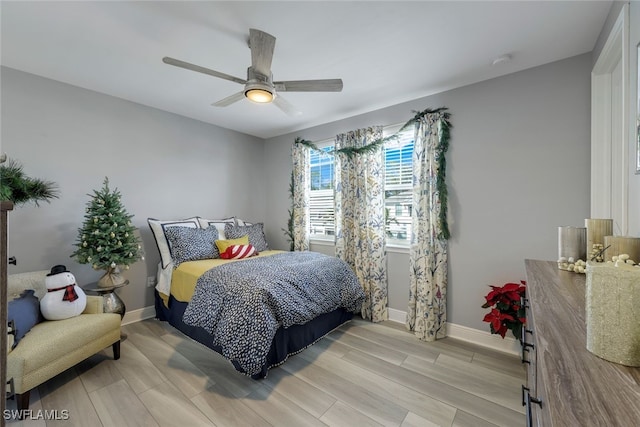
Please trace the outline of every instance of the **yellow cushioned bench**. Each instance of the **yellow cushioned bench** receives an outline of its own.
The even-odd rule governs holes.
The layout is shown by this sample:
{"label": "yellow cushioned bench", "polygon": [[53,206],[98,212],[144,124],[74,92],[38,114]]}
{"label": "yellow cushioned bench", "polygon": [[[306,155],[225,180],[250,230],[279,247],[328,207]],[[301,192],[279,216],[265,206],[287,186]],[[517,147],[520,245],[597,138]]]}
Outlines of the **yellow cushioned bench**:
{"label": "yellow cushioned bench", "polygon": [[[7,355],[7,379],[13,378],[18,409],[28,409],[30,390],[105,348],[112,345],[115,360],[120,358],[120,336],[121,316],[115,313],[103,313],[103,297],[87,295],[87,307],[81,315],[67,319],[52,321],[45,320],[32,328]],[[8,275],[9,301],[26,289],[33,289],[40,300],[45,291],[44,282],[48,271]]]}

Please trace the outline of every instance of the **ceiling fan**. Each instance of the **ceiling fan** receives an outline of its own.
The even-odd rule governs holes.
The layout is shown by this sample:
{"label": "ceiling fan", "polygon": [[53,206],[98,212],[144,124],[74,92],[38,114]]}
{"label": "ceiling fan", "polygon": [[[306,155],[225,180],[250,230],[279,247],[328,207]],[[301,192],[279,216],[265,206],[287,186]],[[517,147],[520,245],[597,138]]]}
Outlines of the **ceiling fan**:
{"label": "ceiling fan", "polygon": [[272,103],[289,115],[299,114],[295,107],[277,93],[282,92],[340,92],[344,86],[341,79],[304,80],[290,81],[273,81],[271,67],[276,38],[268,33],[255,29],[250,29],[249,42],[251,53],[251,65],[247,71],[247,80],[210,69],[169,57],[162,58],[164,63],[209,75],[245,85],[243,90],[212,104],[219,107],[225,107],[239,101],[244,97],[256,103]]}

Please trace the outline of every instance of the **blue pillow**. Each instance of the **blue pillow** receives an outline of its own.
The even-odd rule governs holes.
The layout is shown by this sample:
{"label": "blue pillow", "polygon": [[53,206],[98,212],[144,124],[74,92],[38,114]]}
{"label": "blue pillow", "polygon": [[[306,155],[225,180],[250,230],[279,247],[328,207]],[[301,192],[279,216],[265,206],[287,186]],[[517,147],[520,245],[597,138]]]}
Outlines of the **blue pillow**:
{"label": "blue pillow", "polygon": [[8,302],[8,320],[14,322],[15,328],[14,342],[13,349],[17,345],[20,340],[30,331],[32,327],[43,320],[40,310],[40,304],[38,299],[34,294],[34,290],[26,290],[17,298]]}

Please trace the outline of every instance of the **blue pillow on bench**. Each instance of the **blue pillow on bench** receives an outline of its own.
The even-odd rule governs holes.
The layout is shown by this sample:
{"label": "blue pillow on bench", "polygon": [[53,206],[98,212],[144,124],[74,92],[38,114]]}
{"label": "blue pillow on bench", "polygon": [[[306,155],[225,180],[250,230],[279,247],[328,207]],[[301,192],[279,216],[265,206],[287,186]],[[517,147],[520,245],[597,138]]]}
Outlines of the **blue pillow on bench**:
{"label": "blue pillow on bench", "polygon": [[8,302],[8,320],[14,322],[15,331],[13,349],[18,343],[35,325],[43,320],[40,310],[40,304],[38,299],[34,294],[34,290],[29,289],[22,292],[20,297]]}

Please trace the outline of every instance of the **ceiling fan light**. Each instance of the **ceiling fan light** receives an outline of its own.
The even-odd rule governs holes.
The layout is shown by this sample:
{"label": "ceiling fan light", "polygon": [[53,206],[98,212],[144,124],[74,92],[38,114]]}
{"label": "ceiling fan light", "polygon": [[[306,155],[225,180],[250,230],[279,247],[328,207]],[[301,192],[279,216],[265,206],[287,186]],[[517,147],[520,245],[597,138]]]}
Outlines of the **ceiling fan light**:
{"label": "ceiling fan light", "polygon": [[245,96],[251,101],[258,103],[270,103],[273,101],[274,97],[272,93],[264,89],[254,88],[256,89],[250,89],[245,92]]}

